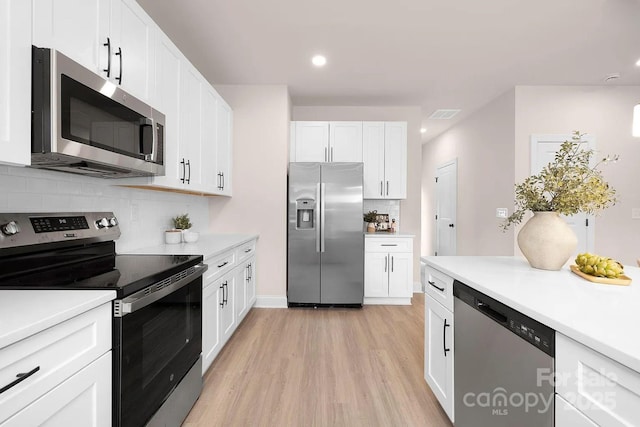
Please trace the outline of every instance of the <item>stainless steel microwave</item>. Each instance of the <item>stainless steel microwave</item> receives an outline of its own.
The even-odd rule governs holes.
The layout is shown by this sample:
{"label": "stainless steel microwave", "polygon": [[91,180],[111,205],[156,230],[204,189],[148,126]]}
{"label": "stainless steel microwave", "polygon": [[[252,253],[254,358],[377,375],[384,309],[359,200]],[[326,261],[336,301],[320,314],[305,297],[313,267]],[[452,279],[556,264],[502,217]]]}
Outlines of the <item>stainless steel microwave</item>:
{"label": "stainless steel microwave", "polygon": [[94,73],[57,51],[33,46],[32,51],[32,127],[31,166],[104,178],[116,178],[164,175],[164,133],[165,119],[164,115],[123,90],[115,84]]}

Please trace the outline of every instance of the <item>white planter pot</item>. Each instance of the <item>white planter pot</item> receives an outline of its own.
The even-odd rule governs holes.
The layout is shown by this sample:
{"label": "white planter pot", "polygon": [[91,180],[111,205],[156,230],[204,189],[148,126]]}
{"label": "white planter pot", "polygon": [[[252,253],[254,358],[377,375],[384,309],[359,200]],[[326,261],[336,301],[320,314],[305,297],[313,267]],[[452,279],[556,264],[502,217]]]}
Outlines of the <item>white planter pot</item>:
{"label": "white planter pot", "polygon": [[577,238],[574,232],[562,218],[555,212],[534,212],[534,216],[527,221],[518,234],[517,241],[522,252],[532,267],[547,270],[560,270],[569,258],[574,252],[577,246]]}
{"label": "white planter pot", "polygon": [[166,231],[165,232],[165,243],[168,244],[177,244],[181,243],[182,239],[182,235],[181,230],[168,230]]}

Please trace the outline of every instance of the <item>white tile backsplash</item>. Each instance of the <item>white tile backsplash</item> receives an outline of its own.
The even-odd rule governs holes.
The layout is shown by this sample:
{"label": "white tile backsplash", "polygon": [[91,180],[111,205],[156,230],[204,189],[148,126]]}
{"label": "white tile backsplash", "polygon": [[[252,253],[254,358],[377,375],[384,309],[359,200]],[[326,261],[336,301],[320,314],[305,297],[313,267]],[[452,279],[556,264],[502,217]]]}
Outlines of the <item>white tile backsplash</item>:
{"label": "white tile backsplash", "polygon": [[363,214],[374,210],[381,214],[389,214],[389,221],[395,218],[397,225],[398,232],[400,229],[399,219],[400,217],[400,200],[375,200],[365,199],[363,203]]}
{"label": "white tile backsplash", "polygon": [[[37,169],[2,166],[0,170],[0,210],[7,212],[68,212],[91,211],[113,211],[119,221],[122,235],[116,242],[117,251],[122,253],[130,250],[164,243],[164,230],[171,228],[171,217],[188,212],[193,225],[193,230],[203,233],[207,231],[209,223],[209,203],[208,198],[168,192],[148,191],[117,186],[117,180],[108,180]],[[133,215],[134,205],[138,215]]]}

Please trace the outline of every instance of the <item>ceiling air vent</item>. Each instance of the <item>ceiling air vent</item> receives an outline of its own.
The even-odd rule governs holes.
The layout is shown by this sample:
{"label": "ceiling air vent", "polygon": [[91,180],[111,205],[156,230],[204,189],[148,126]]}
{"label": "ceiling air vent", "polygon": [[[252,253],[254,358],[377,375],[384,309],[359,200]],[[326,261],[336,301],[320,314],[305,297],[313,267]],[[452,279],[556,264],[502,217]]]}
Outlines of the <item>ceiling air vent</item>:
{"label": "ceiling air vent", "polygon": [[453,117],[462,110],[459,109],[439,109],[435,111],[429,117],[429,119],[438,119],[445,120],[453,118]]}

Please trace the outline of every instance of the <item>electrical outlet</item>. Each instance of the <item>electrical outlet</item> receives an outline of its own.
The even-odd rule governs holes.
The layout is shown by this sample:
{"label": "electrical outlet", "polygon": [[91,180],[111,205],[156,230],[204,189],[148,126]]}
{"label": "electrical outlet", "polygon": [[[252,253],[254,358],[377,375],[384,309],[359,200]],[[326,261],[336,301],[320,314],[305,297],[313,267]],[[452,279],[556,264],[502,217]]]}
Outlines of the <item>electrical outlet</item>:
{"label": "electrical outlet", "polygon": [[634,219],[640,219],[640,208],[632,208],[631,218]]}
{"label": "electrical outlet", "polygon": [[506,208],[497,208],[496,211],[496,217],[499,218],[507,218],[508,216],[508,209]]}

